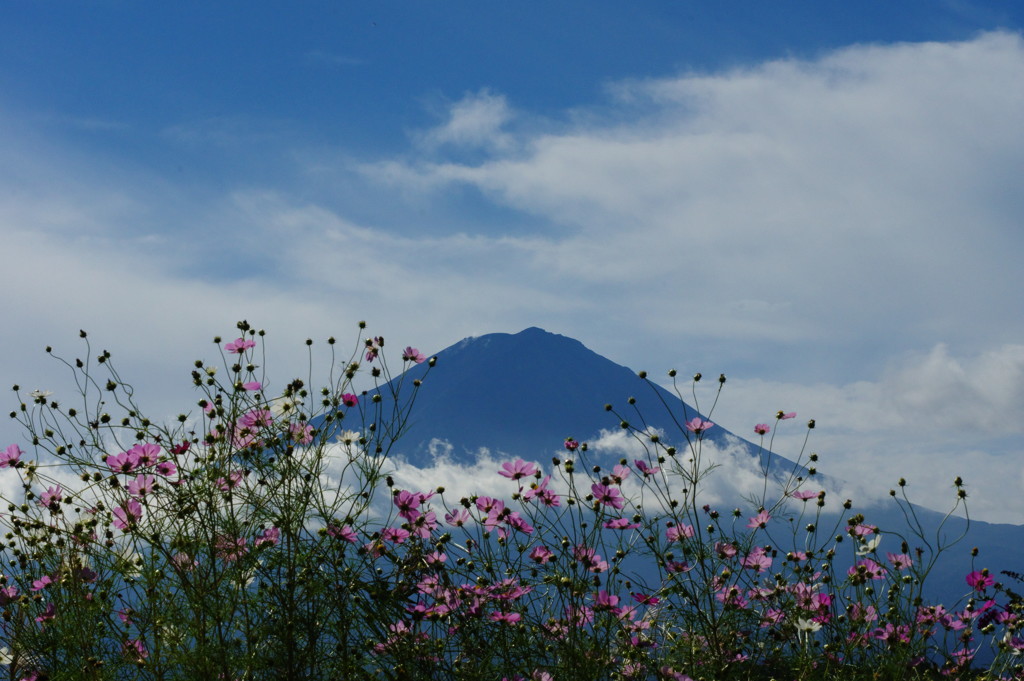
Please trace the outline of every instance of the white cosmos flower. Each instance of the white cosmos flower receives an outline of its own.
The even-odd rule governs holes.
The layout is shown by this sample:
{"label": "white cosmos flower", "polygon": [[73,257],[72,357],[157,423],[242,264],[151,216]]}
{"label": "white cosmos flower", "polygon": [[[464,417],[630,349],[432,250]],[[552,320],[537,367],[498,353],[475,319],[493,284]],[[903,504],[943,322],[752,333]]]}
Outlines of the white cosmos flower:
{"label": "white cosmos flower", "polygon": [[882,534],[876,534],[869,540],[865,540],[862,546],[857,551],[857,555],[861,556],[865,556],[874,552],[880,544],[882,538]]}

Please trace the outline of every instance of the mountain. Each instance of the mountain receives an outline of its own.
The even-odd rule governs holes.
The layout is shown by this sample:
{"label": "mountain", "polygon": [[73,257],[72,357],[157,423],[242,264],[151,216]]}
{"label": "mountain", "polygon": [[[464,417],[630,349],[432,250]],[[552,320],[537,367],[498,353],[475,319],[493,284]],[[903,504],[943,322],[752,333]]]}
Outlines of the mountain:
{"label": "mountain", "polygon": [[[682,423],[704,415],[667,390],[642,380],[635,372],[595,353],[576,340],[532,327],[515,334],[497,333],[466,339],[438,353],[436,366],[427,374],[426,363],[409,370],[405,379],[425,377],[416,398],[415,409],[396,450],[418,465],[428,463],[430,443],[435,440],[450,443],[456,461],[474,457],[481,448],[512,457],[544,461],[563,448],[563,441],[570,436],[582,442],[598,438],[602,430],[618,430],[621,420],[604,409],[610,403],[624,419],[638,421],[635,409],[626,402],[631,396],[648,424],[679,434]],[[760,448],[717,425],[705,432],[705,439],[720,444],[738,444],[747,448],[752,456],[757,456]],[[772,467],[791,471],[795,463],[773,454]],[[680,436],[674,444],[681,447],[686,441]]]}

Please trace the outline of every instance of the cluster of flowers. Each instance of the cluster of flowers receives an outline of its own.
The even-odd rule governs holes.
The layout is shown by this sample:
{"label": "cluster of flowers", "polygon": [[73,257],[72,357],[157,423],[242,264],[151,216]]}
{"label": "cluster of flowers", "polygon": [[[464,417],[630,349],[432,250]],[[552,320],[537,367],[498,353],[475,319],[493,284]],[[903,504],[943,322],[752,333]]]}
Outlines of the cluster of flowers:
{"label": "cluster of flowers", "polygon": [[[346,362],[346,380],[322,391],[322,412],[314,418],[314,402],[299,380],[270,403],[263,396],[265,382],[237,364],[226,387],[197,371],[196,384],[206,389],[198,431],[157,431],[132,410],[124,426],[140,442],[91,459],[26,417],[29,433],[81,479],[84,486],[70,493],[14,444],[0,452],[0,467],[20,476],[27,498],[9,501],[5,550],[11,570],[0,577],[0,636],[12,678],[31,681],[73,661],[82,675],[105,673],[108,678],[381,678],[434,678],[526,680],[746,678],[760,667],[778,676],[805,677],[811,672],[848,678],[858,669],[898,678],[912,668],[934,670],[952,679],[966,674],[985,641],[994,642],[993,678],[1011,678],[1024,651],[1020,602],[985,570],[973,570],[964,578],[971,598],[951,609],[921,601],[921,585],[931,566],[903,540],[899,552],[881,550],[888,533],[856,516],[838,521],[839,535],[810,529],[822,522],[826,491],[783,480],[778,495],[726,514],[697,499],[707,468],[701,461],[704,438],[716,425],[700,415],[679,420],[685,452],[678,452],[659,435],[632,429],[646,452],[602,467],[583,442],[568,437],[551,470],[520,458],[500,463],[497,474],[512,484],[506,497],[472,495],[450,503],[443,490],[398,489],[383,472],[384,432],[401,432],[376,415],[357,432],[338,435],[331,425],[377,403],[350,388],[359,363]],[[339,441],[358,448],[350,478],[332,480],[325,472],[324,458],[336,455]],[[382,365],[383,337],[363,341],[355,358]],[[69,415],[69,424],[87,423],[79,449],[102,451],[103,439],[85,437],[100,420]],[[222,346],[228,356],[246,356],[257,346],[250,333]],[[792,516],[814,516],[805,536],[781,540]],[[419,365],[427,357],[407,346],[402,361]],[[386,494],[385,510],[373,505],[378,492]],[[753,431],[764,438],[773,427],[762,423]],[[797,414],[779,411],[775,427]]]}

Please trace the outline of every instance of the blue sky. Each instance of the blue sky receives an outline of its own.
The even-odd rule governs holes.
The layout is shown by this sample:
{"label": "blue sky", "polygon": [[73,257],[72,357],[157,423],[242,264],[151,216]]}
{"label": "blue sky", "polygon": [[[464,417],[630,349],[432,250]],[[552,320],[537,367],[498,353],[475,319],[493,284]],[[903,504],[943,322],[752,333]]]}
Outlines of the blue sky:
{"label": "blue sky", "polygon": [[953,476],[964,474],[980,517],[1024,523],[1024,468],[1024,318],[1022,311],[1024,121],[1024,6],[1002,2],[617,2],[135,3],[6,2],[0,10],[0,278],[5,290],[0,377],[9,384],[68,390],[66,379],[40,350],[48,344],[73,356],[80,327],[112,352],[156,413],[175,414],[192,400],[186,376],[192,359],[213,354],[208,341],[243,317],[268,330],[282,383],[301,360],[303,338],[354,335],[357,320],[398,343],[436,351],[469,335],[536,326],[577,338],[599,353],[635,369],[726,372],[732,380],[718,420],[737,432],[785,407],[818,420],[815,442],[826,469],[883,491],[900,475],[919,481],[923,502],[945,493]]}

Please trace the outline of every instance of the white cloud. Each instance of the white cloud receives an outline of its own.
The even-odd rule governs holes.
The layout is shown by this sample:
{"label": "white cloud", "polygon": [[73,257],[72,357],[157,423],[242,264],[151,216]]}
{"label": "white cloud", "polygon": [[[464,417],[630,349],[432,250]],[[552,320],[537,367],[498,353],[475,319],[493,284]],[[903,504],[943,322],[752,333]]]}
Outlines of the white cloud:
{"label": "white cloud", "polygon": [[[815,61],[787,60],[726,72],[623,84],[631,98],[622,111],[639,112],[633,119],[612,115],[606,124],[590,120],[546,133],[520,134],[510,152],[473,165],[424,157],[365,166],[377,178],[443,193],[451,184],[475,186],[497,202],[553,224],[551,244],[537,256],[543,268],[586,281],[613,306],[636,306],[639,289],[685,291],[686,295],[658,296],[658,304],[636,310],[637,323],[661,334],[790,342],[801,336],[831,344],[854,332],[898,327],[905,341],[974,340],[967,330],[1002,320],[1001,340],[1024,333],[1021,321],[1007,313],[1023,280],[1009,253],[1020,251],[1019,206],[1011,178],[1024,152],[1024,94],[1014,85],[1024,79],[1024,43],[1014,34],[992,33],[964,43],[851,47]],[[778,307],[742,312],[744,301],[763,300]]]}
{"label": "white cloud", "polygon": [[467,95],[451,105],[446,113],[447,118],[444,123],[427,131],[421,136],[420,141],[430,149],[446,145],[487,149],[506,150],[511,146],[512,137],[502,129],[514,117],[504,95],[493,94],[486,88],[476,93]]}
{"label": "white cloud", "polygon": [[[955,502],[952,481],[960,475],[967,484],[971,516],[991,521],[1020,523],[1024,518],[1024,501],[1019,493],[1024,480],[1024,449],[1019,442],[1024,401],[1021,379],[1024,368],[1024,346],[1005,345],[974,356],[954,357],[942,343],[926,353],[908,356],[901,362],[894,362],[879,378],[841,385],[786,383],[731,378],[716,411],[717,420],[742,436],[751,436],[754,423],[769,422],[776,409],[797,410],[802,421],[814,417],[817,426],[810,436],[810,449],[821,454],[820,470],[856,485],[860,496],[883,497],[899,478],[907,478],[913,501],[944,511]],[[806,433],[795,421],[781,423],[772,446],[782,455],[797,451]]]}

